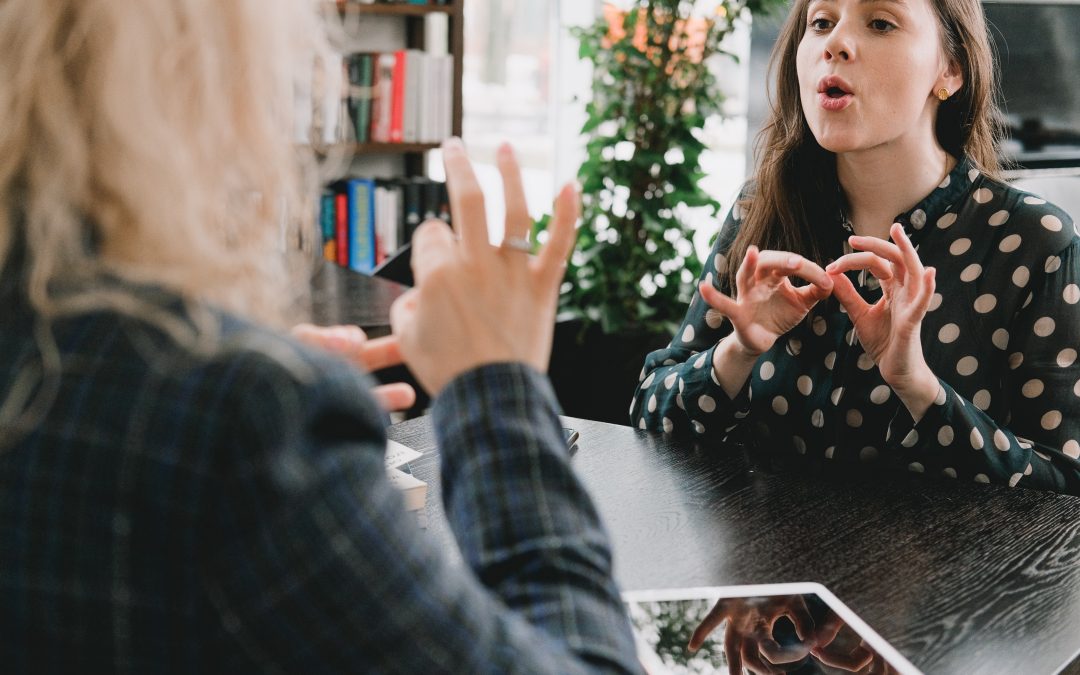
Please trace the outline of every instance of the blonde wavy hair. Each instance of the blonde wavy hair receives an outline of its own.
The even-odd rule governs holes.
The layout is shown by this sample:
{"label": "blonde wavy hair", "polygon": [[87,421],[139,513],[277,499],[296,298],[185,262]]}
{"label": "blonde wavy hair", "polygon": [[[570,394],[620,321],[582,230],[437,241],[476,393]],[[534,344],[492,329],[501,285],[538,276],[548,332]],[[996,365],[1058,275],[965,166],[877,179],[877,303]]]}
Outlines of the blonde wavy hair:
{"label": "blonde wavy hair", "polygon": [[[102,294],[84,283],[104,273],[137,282],[149,282],[170,288],[185,298],[214,305],[266,323],[280,325],[299,288],[286,269],[283,242],[312,209],[292,133],[293,73],[322,43],[312,0],[5,0],[0,3],[0,243],[0,263],[21,242],[30,304],[39,316],[51,317],[107,305],[138,314],[133,299]],[[87,288],[84,293],[53,293],[58,286]]]}
{"label": "blonde wavy hair", "polygon": [[[229,349],[217,339],[217,322],[206,308],[211,305],[274,327],[304,318],[307,278],[286,252],[312,223],[319,172],[302,145],[295,142],[293,113],[298,85],[328,44],[314,0],[1,0],[0,5],[0,274],[20,274],[20,295],[33,311],[40,363],[26,365],[0,395],[0,449],[34,427],[51,406],[63,370],[52,328],[56,318],[103,309],[121,312],[160,329],[186,353]],[[189,311],[185,318],[123,285],[100,283],[108,277],[164,287],[180,295]],[[256,347],[271,353],[282,349],[265,341]]]}

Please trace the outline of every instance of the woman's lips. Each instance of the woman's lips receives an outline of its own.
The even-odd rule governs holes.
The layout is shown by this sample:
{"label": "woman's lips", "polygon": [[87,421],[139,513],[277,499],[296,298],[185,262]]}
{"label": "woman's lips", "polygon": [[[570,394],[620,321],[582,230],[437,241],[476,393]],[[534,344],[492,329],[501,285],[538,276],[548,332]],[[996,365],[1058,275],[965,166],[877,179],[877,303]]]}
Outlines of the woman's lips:
{"label": "woman's lips", "polygon": [[849,106],[853,99],[853,95],[846,93],[837,97],[830,96],[828,92],[820,92],[818,95],[818,102],[820,107],[827,111],[839,111],[843,110]]}

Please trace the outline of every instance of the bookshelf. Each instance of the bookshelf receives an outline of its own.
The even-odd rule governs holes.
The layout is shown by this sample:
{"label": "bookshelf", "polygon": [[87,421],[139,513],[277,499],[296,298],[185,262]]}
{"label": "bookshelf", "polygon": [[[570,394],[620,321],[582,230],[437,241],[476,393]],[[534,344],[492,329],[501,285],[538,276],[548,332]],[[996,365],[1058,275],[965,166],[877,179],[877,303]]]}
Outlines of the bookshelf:
{"label": "bookshelf", "polygon": [[339,0],[323,5],[328,21],[342,24],[332,41],[343,68],[342,100],[336,124],[322,124],[314,149],[320,154],[342,160],[340,170],[329,176],[320,200],[319,219],[325,258],[357,271],[369,273],[408,241],[415,226],[427,217],[449,218],[445,187],[427,179],[427,153],[438,149],[445,138],[462,133],[463,0],[450,0],[445,4],[422,4],[411,2],[362,3],[355,0]]}
{"label": "bookshelf", "polygon": [[[446,4],[416,4],[401,2],[377,2],[368,4],[348,0],[337,3],[337,10],[342,17],[359,21],[367,17],[396,17],[405,22],[405,49],[424,49],[426,35],[425,17],[432,14],[445,14],[448,18],[448,48],[453,61],[453,71],[451,117],[452,135],[460,137],[462,132],[463,102],[462,97],[464,0],[451,0]],[[404,171],[405,175],[421,175],[424,171],[424,153],[438,148],[440,143],[346,143],[344,149],[355,156],[379,154],[400,154],[405,162]]]}

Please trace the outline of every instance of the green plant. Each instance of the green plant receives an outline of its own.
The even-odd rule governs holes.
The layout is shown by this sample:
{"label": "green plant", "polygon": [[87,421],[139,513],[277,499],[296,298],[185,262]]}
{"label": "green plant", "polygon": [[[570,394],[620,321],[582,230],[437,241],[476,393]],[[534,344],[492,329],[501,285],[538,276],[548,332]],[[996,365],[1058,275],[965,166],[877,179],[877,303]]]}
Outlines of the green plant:
{"label": "green plant", "polygon": [[[687,210],[703,208],[716,216],[721,205],[700,188],[700,156],[707,148],[699,136],[707,118],[719,114],[723,96],[708,63],[713,56],[737,57],[722,50],[721,42],[734,29],[733,20],[745,10],[753,11],[777,0],[721,0],[707,18],[695,14],[695,2],[672,0],[633,0],[627,12],[606,5],[604,15],[591,26],[571,29],[580,42],[579,57],[593,64],[592,97],[586,108],[588,118],[581,131],[587,138],[587,158],[577,174],[582,188],[583,224],[560,297],[560,318],[579,318],[587,325],[598,324],[604,333],[674,334],[695,289],[702,265],[693,248]],[[546,227],[546,217],[537,224],[536,235]]]}

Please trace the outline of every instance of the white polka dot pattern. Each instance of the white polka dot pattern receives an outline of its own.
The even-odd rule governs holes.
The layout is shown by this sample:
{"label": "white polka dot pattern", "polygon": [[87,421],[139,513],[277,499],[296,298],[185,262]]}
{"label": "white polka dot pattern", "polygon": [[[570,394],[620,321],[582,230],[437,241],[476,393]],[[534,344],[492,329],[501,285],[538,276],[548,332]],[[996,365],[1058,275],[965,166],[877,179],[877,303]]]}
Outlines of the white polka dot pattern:
{"label": "white polka dot pattern", "polygon": [[[908,223],[908,232],[923,263],[939,270],[922,329],[923,355],[943,386],[917,426],[902,414],[905,407],[867,352],[845,310],[833,296],[819,303],[808,318],[777,339],[752,368],[753,386],[734,401],[723,391],[708,359],[711,345],[732,327],[720,312],[699,301],[693,306],[667,349],[651,355],[630,409],[634,424],[670,434],[688,430],[703,436],[709,426],[720,440],[741,425],[753,424],[748,435],[814,461],[844,464],[881,460],[886,467],[976,481],[1049,488],[1067,482],[1053,476],[1063,470],[1050,455],[1080,456],[1080,384],[1080,244],[1071,243],[1075,223],[1041,199],[985,177],[964,160],[943,182],[949,195],[933,193],[897,220]],[[734,209],[706,263],[705,279],[727,294],[728,247],[738,229]],[[858,290],[869,303],[881,296],[871,275],[862,273]],[[843,244],[825,252],[824,263],[843,255]],[[1031,438],[1021,445],[1016,432]]]}

